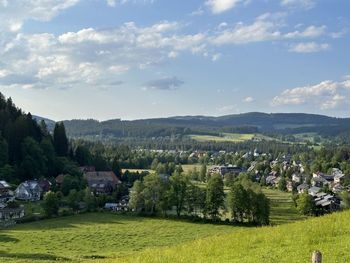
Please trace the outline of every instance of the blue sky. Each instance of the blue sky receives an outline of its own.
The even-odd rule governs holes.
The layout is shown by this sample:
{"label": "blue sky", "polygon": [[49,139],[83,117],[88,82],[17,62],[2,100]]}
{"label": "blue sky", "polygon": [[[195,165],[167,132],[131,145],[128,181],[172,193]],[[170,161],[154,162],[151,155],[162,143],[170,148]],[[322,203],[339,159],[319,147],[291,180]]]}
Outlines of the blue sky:
{"label": "blue sky", "polygon": [[11,96],[19,107],[28,112],[57,120],[77,118],[92,118],[103,120],[116,118],[129,119],[183,115],[222,115],[253,111],[272,112],[303,112],[324,114],[333,116],[350,117],[350,1],[342,0],[108,0],[0,0],[0,91],[6,96]]}

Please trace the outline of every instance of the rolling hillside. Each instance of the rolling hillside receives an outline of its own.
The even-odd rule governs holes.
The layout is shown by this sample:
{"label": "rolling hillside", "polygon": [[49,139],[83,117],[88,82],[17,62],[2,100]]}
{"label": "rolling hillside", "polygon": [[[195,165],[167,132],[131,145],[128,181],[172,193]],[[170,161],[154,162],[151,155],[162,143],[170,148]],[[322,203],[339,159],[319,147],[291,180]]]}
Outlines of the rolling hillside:
{"label": "rolling hillside", "polygon": [[[71,137],[82,136],[109,136],[118,138],[129,137],[160,137],[175,135],[203,135],[216,136],[222,133],[229,133],[250,134],[271,132],[287,134],[310,133],[314,132],[326,136],[332,136],[350,132],[350,118],[337,118],[320,115],[299,113],[275,113],[271,114],[255,112],[217,117],[199,116],[181,116],[166,118],[161,118],[127,121],[119,119],[104,121],[100,122],[92,119],[84,120],[70,120],[64,121],[68,133]],[[53,121],[47,120],[50,127],[53,127]],[[39,121],[43,118],[36,117]]]}

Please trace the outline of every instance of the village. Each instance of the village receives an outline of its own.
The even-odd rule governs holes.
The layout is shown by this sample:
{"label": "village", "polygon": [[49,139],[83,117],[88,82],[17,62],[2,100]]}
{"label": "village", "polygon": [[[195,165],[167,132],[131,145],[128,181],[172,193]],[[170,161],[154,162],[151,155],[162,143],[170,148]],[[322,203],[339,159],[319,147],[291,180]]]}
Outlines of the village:
{"label": "village", "polygon": [[[231,180],[244,173],[249,175],[252,180],[263,187],[291,193],[291,197],[306,194],[310,196],[318,214],[322,214],[340,210],[342,202],[339,193],[350,190],[347,186],[347,176],[338,168],[332,168],[329,173],[315,172],[311,174],[306,172],[303,164],[299,161],[292,160],[292,155],[282,155],[274,160],[268,161],[271,157],[269,153],[262,153],[255,149],[253,152],[228,153],[224,151],[208,153],[200,151],[186,152],[169,151],[165,154],[181,155],[185,154],[193,161],[206,159],[213,163],[207,167],[206,178],[219,173],[228,187]],[[0,178],[0,219],[3,226],[15,224],[17,220],[25,217],[27,213],[26,207],[28,203],[40,203],[46,193],[50,191],[62,191],[62,187],[69,174],[61,174],[52,180],[40,178],[25,181],[16,186],[11,185]],[[91,196],[104,197],[104,203],[100,204],[101,210],[129,212],[129,194],[132,184],[123,181],[123,173],[119,179],[113,171],[98,171],[92,166],[84,166],[79,168]],[[223,161],[228,156],[233,156],[239,161],[240,165],[232,164],[213,164]],[[78,211],[84,211],[86,204],[80,199],[77,203]],[[114,193],[124,187],[128,188],[124,195],[116,197]],[[130,174],[130,170],[124,170],[124,175]],[[169,178],[170,174],[161,175]],[[157,152],[163,154],[164,150]],[[192,166],[200,166],[199,163]],[[191,170],[186,172],[191,173]]]}

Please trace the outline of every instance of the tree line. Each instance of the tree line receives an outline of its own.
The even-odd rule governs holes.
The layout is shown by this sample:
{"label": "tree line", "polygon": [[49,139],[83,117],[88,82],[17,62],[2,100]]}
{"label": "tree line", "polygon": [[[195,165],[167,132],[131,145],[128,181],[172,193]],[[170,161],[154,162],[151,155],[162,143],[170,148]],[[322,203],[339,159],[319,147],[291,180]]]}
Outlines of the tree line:
{"label": "tree line", "polygon": [[269,224],[269,201],[261,191],[260,187],[252,182],[244,175],[238,177],[225,194],[224,183],[221,176],[217,174],[211,176],[208,180],[206,185],[197,182],[191,181],[189,177],[176,171],[173,175],[169,176],[160,175],[155,173],[144,176],[141,180],[136,180],[130,192],[130,200],[129,207],[139,214],[148,214],[153,215],[160,214],[165,216],[170,214],[175,211],[178,217],[184,215],[193,218],[200,218],[215,221],[220,221],[226,216],[229,221],[241,223],[250,223],[260,225],[265,225]]}

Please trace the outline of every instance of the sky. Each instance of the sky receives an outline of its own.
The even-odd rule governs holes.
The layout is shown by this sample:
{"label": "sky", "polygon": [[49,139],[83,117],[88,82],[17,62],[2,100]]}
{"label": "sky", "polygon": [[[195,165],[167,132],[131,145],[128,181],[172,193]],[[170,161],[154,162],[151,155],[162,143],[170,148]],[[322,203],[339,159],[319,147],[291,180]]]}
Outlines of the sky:
{"label": "sky", "polygon": [[0,0],[0,92],[9,97],[26,112],[56,120],[77,119],[135,119],[187,115],[204,115],[217,116],[255,111],[264,112],[297,112],[314,113],[340,117],[350,117],[350,1],[344,0],[90,0]]}

